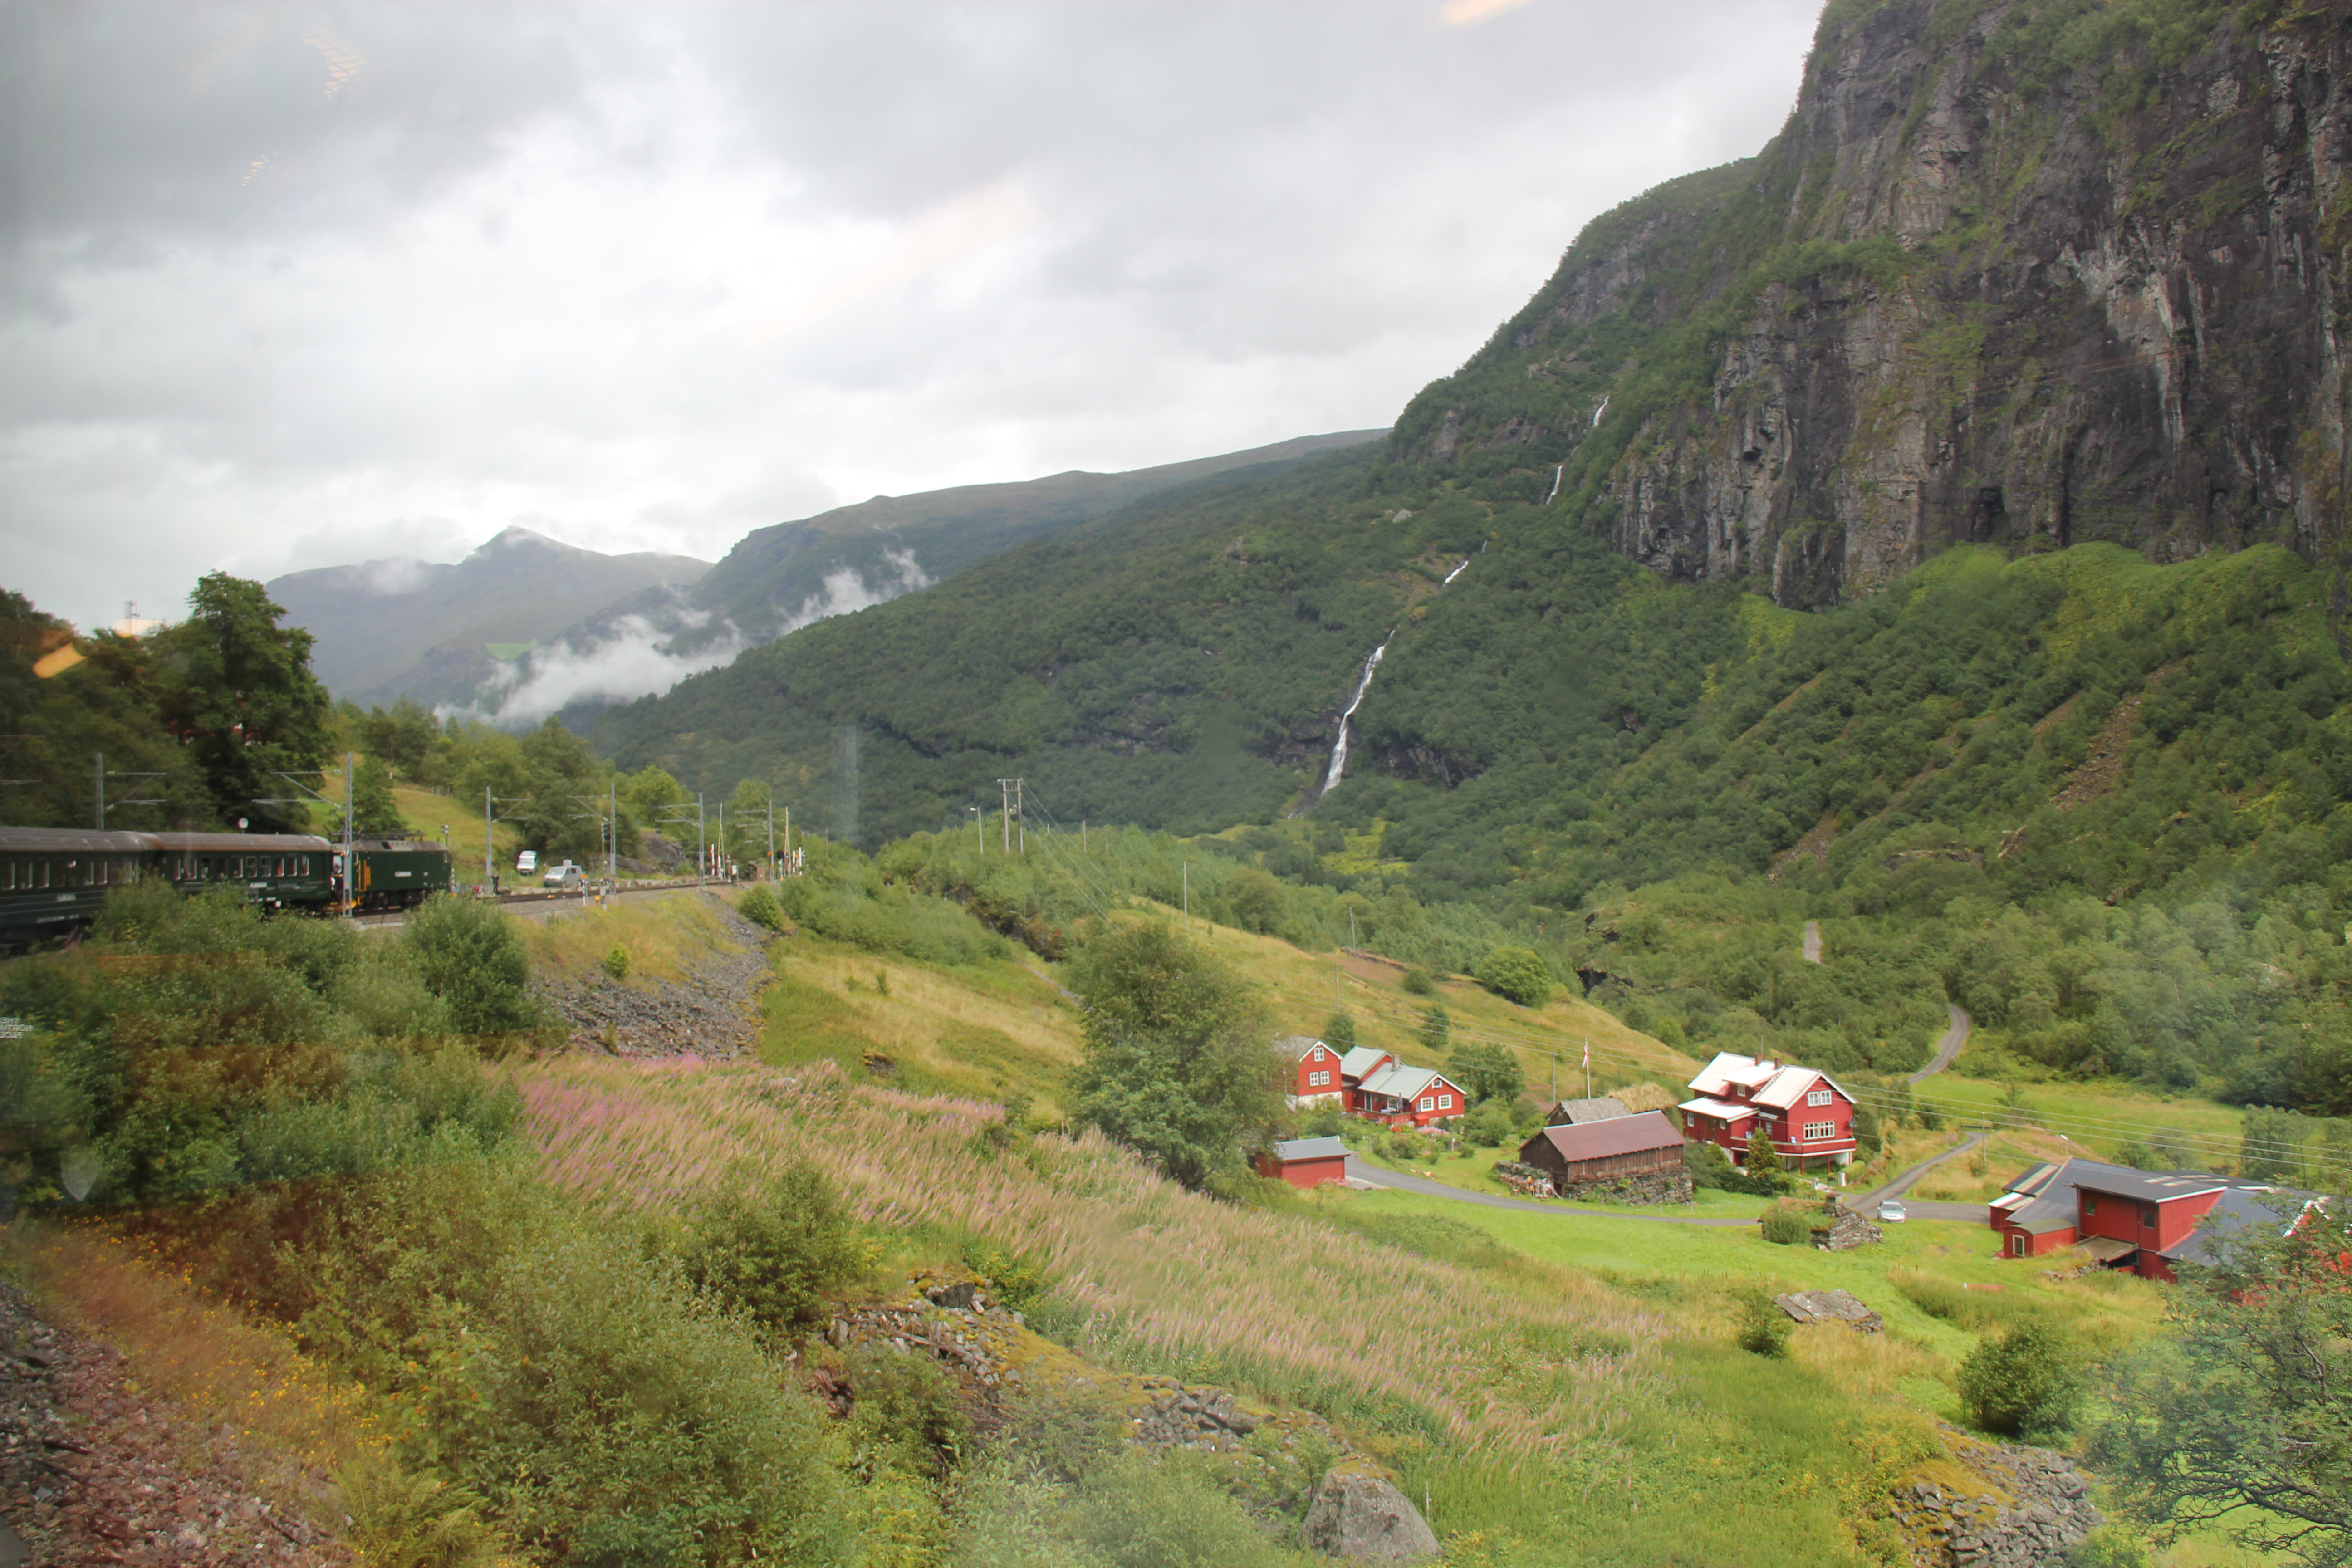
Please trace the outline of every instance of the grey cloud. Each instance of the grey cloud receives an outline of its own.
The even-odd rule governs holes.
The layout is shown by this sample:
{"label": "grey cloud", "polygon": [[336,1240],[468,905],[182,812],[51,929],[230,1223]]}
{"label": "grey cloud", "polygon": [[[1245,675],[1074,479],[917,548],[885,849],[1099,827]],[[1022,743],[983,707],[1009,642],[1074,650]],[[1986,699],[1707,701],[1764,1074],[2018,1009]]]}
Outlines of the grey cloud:
{"label": "grey cloud", "polygon": [[[0,258],[0,506],[15,585],[78,619],[173,602],[210,566],[257,574],[382,556],[458,554],[516,521],[590,547],[721,553],[742,531],[850,497],[1197,457],[1305,432],[1384,424],[1424,382],[1453,368],[1543,279],[1581,220],[1663,177],[1752,151],[1777,128],[1793,92],[1811,0],[1536,0],[1471,28],[1434,27],[1435,0],[1105,5],[1069,3],[466,5],[412,0],[266,5],[0,0],[19,145]],[[1026,216],[959,249],[940,226],[989,201]]]}

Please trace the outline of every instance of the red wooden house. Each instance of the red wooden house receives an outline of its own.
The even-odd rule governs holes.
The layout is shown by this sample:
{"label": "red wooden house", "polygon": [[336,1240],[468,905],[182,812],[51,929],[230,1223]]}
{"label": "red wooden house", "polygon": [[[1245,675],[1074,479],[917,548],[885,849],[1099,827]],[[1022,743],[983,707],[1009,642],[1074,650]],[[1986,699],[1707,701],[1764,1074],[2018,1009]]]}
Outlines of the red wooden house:
{"label": "red wooden house", "polygon": [[1276,1044],[1293,1062],[1291,1079],[1286,1095],[1292,1109],[1313,1104],[1339,1101],[1345,1108],[1345,1092],[1340,1074],[1341,1051],[1315,1037],[1293,1036],[1280,1038]]}
{"label": "red wooden house", "polygon": [[2276,1216],[2263,1197],[2276,1190],[2270,1185],[2198,1172],[2152,1173],[2078,1158],[2034,1167],[2009,1184],[2003,1196],[1990,1205],[1990,1221],[2006,1258],[2032,1258],[2076,1247],[2101,1264],[2168,1282],[2177,1279],[2177,1263],[2203,1261],[2214,1239]]}
{"label": "red wooden house", "polygon": [[1680,1105],[1685,1138],[1694,1142],[1713,1142],[1724,1147],[1735,1164],[1744,1164],[1750,1138],[1759,1126],[1763,1127],[1784,1164],[1799,1169],[1849,1164],[1856,1146],[1853,1131],[1853,1098],[1818,1069],[1720,1052],[1688,1084],[1697,1097]]}
{"label": "red wooden house", "polygon": [[1392,1126],[1422,1127],[1465,1115],[1470,1101],[1463,1089],[1434,1069],[1407,1068],[1390,1052],[1360,1046],[1344,1051],[1318,1038],[1292,1036],[1276,1041],[1291,1063],[1286,1095],[1292,1108],[1336,1102],[1341,1110]]}

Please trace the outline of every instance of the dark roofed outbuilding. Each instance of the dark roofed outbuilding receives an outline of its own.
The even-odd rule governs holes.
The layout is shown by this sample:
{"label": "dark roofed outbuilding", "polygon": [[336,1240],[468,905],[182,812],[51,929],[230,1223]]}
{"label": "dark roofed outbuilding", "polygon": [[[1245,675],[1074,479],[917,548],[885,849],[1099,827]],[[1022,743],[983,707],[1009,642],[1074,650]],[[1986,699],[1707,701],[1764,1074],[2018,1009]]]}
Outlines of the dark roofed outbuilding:
{"label": "dark roofed outbuilding", "polygon": [[1525,1142],[1518,1156],[1521,1163],[1545,1171],[1551,1176],[1555,1189],[1564,1194],[1575,1187],[1624,1182],[1668,1184],[1678,1197],[1687,1195],[1687,1175],[1683,1158],[1684,1139],[1680,1129],[1662,1111],[1648,1111],[1575,1125],[1548,1127]]}

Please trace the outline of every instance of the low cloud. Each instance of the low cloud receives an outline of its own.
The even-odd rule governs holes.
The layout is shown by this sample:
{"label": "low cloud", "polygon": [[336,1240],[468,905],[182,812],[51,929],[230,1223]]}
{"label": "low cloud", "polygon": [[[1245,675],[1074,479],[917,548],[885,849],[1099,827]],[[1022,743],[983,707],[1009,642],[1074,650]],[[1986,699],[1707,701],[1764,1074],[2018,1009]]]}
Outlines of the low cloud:
{"label": "low cloud", "polygon": [[[644,615],[624,616],[600,626],[590,640],[575,635],[531,652],[505,667],[499,677],[482,689],[471,708],[446,710],[444,714],[487,719],[504,728],[528,727],[580,702],[618,703],[665,692],[689,676],[726,665],[757,643],[726,622],[719,637],[683,649],[678,645],[688,635],[709,629],[710,616],[674,611],[662,626]],[[866,609],[932,584],[911,550],[886,551],[883,567],[868,573],[848,566],[824,575],[821,591],[807,597],[778,625],[779,637],[824,619]]]}

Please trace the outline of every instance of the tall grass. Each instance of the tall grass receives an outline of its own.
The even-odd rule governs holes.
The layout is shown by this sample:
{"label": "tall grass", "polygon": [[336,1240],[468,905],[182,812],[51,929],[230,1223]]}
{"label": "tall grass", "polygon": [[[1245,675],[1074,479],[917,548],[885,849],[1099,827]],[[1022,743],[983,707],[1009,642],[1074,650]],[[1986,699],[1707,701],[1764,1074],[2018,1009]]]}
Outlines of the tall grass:
{"label": "tall grass", "polygon": [[808,1162],[827,1173],[862,1219],[888,1226],[947,1226],[988,1237],[1043,1258],[1059,1277],[1058,1296],[1084,1338],[1302,1400],[1424,1430],[1509,1463],[1610,1444],[1636,1390],[1664,1381],[1655,1346],[1666,1321],[1567,1273],[1546,1278],[1540,1294],[1339,1232],[1297,1215],[1244,1209],[1182,1193],[1099,1137],[1042,1136],[999,1155],[975,1135],[999,1113],[994,1106],[854,1084],[829,1063],[812,1064],[791,1078],[755,1068],[705,1070],[567,1059],[535,1066],[521,1079],[527,1131],[541,1147],[541,1172],[559,1185],[615,1208],[680,1206],[728,1172]]}

